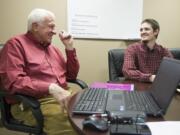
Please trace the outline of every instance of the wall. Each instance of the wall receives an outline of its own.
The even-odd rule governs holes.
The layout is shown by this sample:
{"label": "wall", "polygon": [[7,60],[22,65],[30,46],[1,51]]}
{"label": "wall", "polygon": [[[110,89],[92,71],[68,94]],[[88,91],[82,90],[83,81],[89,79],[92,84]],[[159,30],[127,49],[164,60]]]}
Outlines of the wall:
{"label": "wall", "polygon": [[[10,37],[17,34],[26,32],[26,24],[27,16],[33,8],[44,8],[50,10],[56,14],[57,20],[57,27],[59,30],[66,29],[67,25],[66,7],[67,1],[65,0],[32,0],[28,1],[24,0],[0,0],[0,43],[4,43]],[[75,40],[74,45],[76,47],[81,66],[78,78],[84,79],[87,83],[91,83],[95,81],[108,81],[108,72],[107,53],[109,49],[116,48],[126,48],[127,45],[131,43],[131,42],[116,40],[117,41],[109,40]],[[179,37],[180,33],[179,28],[180,30],[180,17],[178,14],[180,11],[180,0],[175,0],[144,0],[143,18],[154,18],[158,20],[161,26],[160,36],[159,34],[158,42],[169,48],[175,47],[179,47],[178,43],[180,43],[180,39]],[[59,40],[57,36],[56,36],[53,41],[60,49],[63,49],[63,45]]]}

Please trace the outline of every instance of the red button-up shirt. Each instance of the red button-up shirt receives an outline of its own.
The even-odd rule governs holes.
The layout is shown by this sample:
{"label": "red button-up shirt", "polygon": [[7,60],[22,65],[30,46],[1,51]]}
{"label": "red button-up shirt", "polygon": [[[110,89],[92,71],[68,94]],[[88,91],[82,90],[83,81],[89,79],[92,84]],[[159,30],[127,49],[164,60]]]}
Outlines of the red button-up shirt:
{"label": "red button-up shirt", "polygon": [[123,69],[123,73],[126,78],[142,81],[149,81],[149,79],[152,74],[156,74],[161,62],[164,56],[165,57],[173,57],[173,56],[169,50],[165,48],[160,45],[156,44],[155,45],[153,50],[151,50],[144,44],[140,42],[138,42],[131,45],[126,49],[124,59]]}
{"label": "red button-up shirt", "polygon": [[66,50],[67,61],[65,60],[61,52],[55,46],[51,45],[45,47],[35,40],[30,33],[25,33],[27,34],[20,35],[10,39],[3,48],[0,53],[0,72],[1,82],[10,94],[19,93],[30,95],[39,98],[45,96],[49,94],[48,89],[50,83],[56,83],[62,87],[66,89],[67,85],[66,79],[76,79],[79,69],[79,62],[78,62],[75,49],[73,50]]}

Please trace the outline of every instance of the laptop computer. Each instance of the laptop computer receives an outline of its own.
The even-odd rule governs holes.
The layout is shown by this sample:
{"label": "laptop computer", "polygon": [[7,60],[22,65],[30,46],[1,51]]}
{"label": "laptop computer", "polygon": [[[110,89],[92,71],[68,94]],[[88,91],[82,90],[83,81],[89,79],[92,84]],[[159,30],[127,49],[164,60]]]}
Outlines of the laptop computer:
{"label": "laptop computer", "polygon": [[76,114],[87,114],[104,113],[105,111],[116,112],[122,112],[122,113],[131,111],[138,112],[144,112],[148,115],[155,116],[161,116],[165,114],[170,103],[172,99],[178,84],[180,80],[180,61],[170,58],[164,58],[161,63],[157,74],[155,79],[150,89],[145,91],[137,91],[137,90],[130,92],[126,91],[112,90],[109,91],[105,89],[98,89],[92,90],[94,89],[89,88],[82,94],[75,106],[72,112]]}
{"label": "laptop computer", "polygon": [[[180,82],[180,61],[170,58],[164,58],[162,61],[158,70],[158,72],[154,81],[151,88],[147,91],[142,91],[144,92],[138,91],[129,92],[125,91],[109,91],[109,93],[106,106],[106,111],[143,111],[148,115],[157,116],[161,116],[165,114],[170,103],[172,99],[179,82]],[[143,107],[138,107],[136,106],[136,102],[140,102]],[[136,97],[132,99],[132,95]],[[144,99],[148,99],[147,101]],[[151,109],[148,108],[150,107]]]}

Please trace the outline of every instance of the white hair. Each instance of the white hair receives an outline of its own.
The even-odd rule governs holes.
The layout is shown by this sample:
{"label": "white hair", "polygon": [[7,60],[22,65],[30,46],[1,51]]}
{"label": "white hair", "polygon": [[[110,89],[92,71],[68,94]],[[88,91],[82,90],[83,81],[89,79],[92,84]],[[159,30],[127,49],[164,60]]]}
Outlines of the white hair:
{"label": "white hair", "polygon": [[32,29],[32,24],[35,22],[40,22],[44,21],[45,17],[50,16],[54,19],[55,19],[55,17],[54,13],[53,13],[50,11],[43,9],[36,8],[38,9],[33,9],[29,15],[28,18],[28,24],[27,28],[28,26],[28,31]]}

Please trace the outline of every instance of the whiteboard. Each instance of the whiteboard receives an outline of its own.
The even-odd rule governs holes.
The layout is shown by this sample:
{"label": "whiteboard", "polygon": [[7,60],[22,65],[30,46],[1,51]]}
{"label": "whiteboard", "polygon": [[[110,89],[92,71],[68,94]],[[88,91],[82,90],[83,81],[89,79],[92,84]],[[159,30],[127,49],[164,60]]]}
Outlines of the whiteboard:
{"label": "whiteboard", "polygon": [[68,0],[67,7],[68,5],[68,32],[70,32],[75,38],[79,38],[110,39],[127,39],[129,40],[134,39],[138,39],[140,38],[139,33],[140,24],[142,20],[143,4],[143,0]]}

